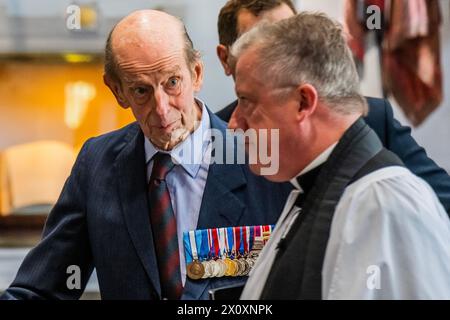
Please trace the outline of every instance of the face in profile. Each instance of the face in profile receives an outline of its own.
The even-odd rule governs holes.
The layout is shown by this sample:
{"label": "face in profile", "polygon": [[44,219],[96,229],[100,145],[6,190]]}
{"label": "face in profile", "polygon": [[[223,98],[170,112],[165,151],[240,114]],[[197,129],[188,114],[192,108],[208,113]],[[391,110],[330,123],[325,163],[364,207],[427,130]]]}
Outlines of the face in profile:
{"label": "face in profile", "polygon": [[[263,169],[268,166],[259,156],[257,163],[250,163],[250,168],[254,174],[263,175],[269,180],[277,182],[287,181],[298,173],[289,166],[289,160],[292,156],[292,150],[297,150],[295,142],[298,138],[296,127],[296,116],[298,109],[298,104],[295,98],[293,87],[279,87],[265,80],[263,72],[259,72],[257,53],[251,49],[244,52],[237,62],[236,69],[236,93],[238,97],[238,105],[229,122],[230,129],[254,130],[257,137],[257,148],[265,148],[257,152],[268,155],[279,163],[277,171],[266,176]],[[247,152],[254,152],[255,146],[247,143]]]}

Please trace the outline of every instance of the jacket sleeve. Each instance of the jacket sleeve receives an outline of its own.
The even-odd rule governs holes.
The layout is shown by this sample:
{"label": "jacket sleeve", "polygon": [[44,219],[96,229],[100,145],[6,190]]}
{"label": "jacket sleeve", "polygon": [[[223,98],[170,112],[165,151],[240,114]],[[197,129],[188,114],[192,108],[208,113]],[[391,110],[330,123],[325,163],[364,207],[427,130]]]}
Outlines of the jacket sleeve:
{"label": "jacket sleeve", "polygon": [[386,122],[386,148],[395,153],[402,160],[406,167],[416,175],[422,178],[432,187],[448,214],[450,215],[450,177],[447,172],[436,164],[433,160],[429,158],[426,152],[415,140],[411,135],[411,128],[403,126],[393,117],[393,111],[389,102],[384,99]]}
{"label": "jacket sleeve", "polygon": [[[49,215],[44,230],[41,242],[28,253],[21,265],[15,279],[8,289],[4,292],[0,299],[78,299],[82,294],[92,272],[93,268],[92,256],[90,248],[86,215],[87,173],[86,168],[88,141],[82,148],[69,177],[56,204]],[[77,274],[80,275],[78,283],[76,278]]]}

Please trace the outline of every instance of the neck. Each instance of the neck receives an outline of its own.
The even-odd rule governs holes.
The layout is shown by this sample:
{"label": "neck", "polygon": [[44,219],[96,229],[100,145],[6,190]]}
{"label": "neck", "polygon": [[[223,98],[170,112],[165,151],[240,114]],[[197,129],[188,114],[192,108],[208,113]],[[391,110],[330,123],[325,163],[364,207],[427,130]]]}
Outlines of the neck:
{"label": "neck", "polygon": [[331,146],[339,141],[347,130],[358,120],[361,115],[359,114],[353,114],[351,115],[332,115],[323,120],[315,120],[313,126],[312,124],[309,136],[305,140],[305,145],[300,147],[301,153],[304,155],[300,161],[298,161],[298,166],[296,169],[296,176],[301,172],[321,154]]}

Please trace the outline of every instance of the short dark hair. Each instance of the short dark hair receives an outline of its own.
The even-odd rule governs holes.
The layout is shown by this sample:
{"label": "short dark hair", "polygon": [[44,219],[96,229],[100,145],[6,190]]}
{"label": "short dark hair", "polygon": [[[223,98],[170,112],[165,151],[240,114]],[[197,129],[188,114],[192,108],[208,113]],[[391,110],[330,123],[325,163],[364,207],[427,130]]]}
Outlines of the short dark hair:
{"label": "short dark hair", "polygon": [[237,22],[238,18],[238,14],[241,9],[248,9],[253,15],[257,16],[264,12],[275,8],[284,3],[296,14],[297,12],[292,0],[229,0],[220,11],[218,18],[218,25],[219,41],[221,45],[230,46],[235,42],[238,37]]}
{"label": "short dark hair", "polygon": [[[114,81],[118,81],[119,80],[117,67],[114,54],[112,47],[112,36],[115,26],[114,26],[110,32],[106,41],[105,50],[104,73]],[[192,67],[197,60],[200,59],[200,52],[195,49],[192,41],[184,25],[183,26],[183,36],[185,44],[185,58],[188,65]]]}

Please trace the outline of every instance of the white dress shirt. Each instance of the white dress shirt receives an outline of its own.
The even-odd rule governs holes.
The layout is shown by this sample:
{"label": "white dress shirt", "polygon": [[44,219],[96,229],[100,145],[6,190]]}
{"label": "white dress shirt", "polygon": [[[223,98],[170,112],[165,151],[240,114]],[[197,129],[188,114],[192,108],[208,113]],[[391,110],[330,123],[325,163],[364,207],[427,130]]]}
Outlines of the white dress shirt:
{"label": "white dress shirt", "polygon": [[[371,173],[347,187],[336,208],[332,223],[322,270],[322,299],[450,299],[450,220],[434,192],[428,184],[405,168],[396,166],[384,168]],[[270,239],[262,251],[240,299],[259,299],[263,289],[277,252],[276,246],[282,237],[287,234],[294,220],[301,211],[293,205],[300,191],[297,184],[297,189],[292,191],[281,216]]]}
{"label": "white dress shirt", "polygon": [[180,258],[180,267],[182,282],[184,286],[186,278],[186,266],[183,239],[183,232],[196,229],[204,190],[206,183],[211,155],[210,118],[207,110],[203,102],[198,99],[195,99],[202,110],[201,122],[195,131],[190,134],[185,140],[170,151],[160,150],[146,138],[144,143],[147,167],[147,179],[150,180],[153,164],[153,156],[158,152],[170,154],[173,160],[177,165],[167,174],[166,181],[171,200],[171,202],[177,224],[177,230]]}

